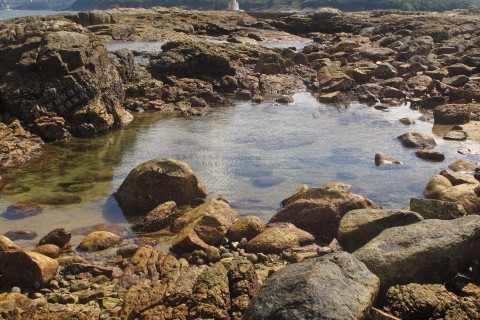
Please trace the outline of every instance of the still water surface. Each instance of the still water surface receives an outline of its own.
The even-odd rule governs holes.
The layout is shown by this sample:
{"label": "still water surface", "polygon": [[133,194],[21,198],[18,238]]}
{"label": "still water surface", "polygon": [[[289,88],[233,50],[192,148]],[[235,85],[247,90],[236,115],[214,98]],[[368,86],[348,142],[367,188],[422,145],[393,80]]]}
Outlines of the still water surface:
{"label": "still water surface", "polygon": [[[41,235],[57,227],[75,228],[105,222],[128,223],[111,195],[117,189],[126,176],[136,165],[156,157],[169,157],[185,161],[191,166],[213,197],[224,196],[242,214],[255,214],[266,221],[278,210],[280,201],[292,193],[299,184],[317,186],[332,181],[342,181],[354,185],[353,190],[372,199],[387,208],[407,206],[411,197],[420,197],[427,180],[456,159],[468,159],[479,163],[479,155],[458,155],[457,150],[475,143],[446,141],[435,135],[438,145],[436,149],[445,153],[447,158],[444,163],[432,163],[417,158],[412,150],[403,148],[396,137],[410,130],[432,134],[432,124],[420,121],[408,128],[397,120],[407,115],[417,119],[421,114],[406,107],[393,107],[386,112],[359,105],[353,105],[348,108],[328,106],[319,103],[308,92],[294,95],[295,101],[292,105],[275,105],[269,102],[259,105],[238,101],[234,106],[213,109],[206,117],[185,118],[158,113],[139,114],[131,125],[95,139],[74,139],[67,143],[48,146],[48,152],[41,158],[18,170],[11,170],[6,176],[11,182],[0,195],[0,212],[4,212],[9,204],[19,201],[30,201],[44,204],[44,213],[20,220],[8,220],[0,216],[0,234],[17,229],[34,229]],[[402,161],[403,165],[392,167],[375,167],[374,156],[376,152],[384,152]],[[47,205],[53,201],[59,202],[65,196],[81,197],[81,203],[66,205]]]}

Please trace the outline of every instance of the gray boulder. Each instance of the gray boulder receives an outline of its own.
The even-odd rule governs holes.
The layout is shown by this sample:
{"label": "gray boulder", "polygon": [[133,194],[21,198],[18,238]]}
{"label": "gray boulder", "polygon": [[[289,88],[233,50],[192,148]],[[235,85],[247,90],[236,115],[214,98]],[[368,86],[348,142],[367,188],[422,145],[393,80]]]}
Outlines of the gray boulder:
{"label": "gray boulder", "polygon": [[404,210],[384,209],[359,209],[348,212],[341,220],[338,232],[338,240],[344,249],[349,252],[353,252],[364,245],[383,231],[388,228],[399,226],[403,226],[418,222],[424,219],[419,214],[411,211]]}
{"label": "gray boulder", "polygon": [[365,319],[370,308],[374,302],[379,289],[379,279],[366,268],[364,264],[357,260],[350,254],[343,252],[338,252],[287,266],[274,274],[261,289],[259,294],[252,300],[244,315],[243,320],[280,320],[311,319]]}
{"label": "gray boulder", "polygon": [[356,258],[365,263],[370,270],[380,278],[382,289],[387,290],[391,285],[413,283],[443,283],[471,265],[480,251],[480,216],[472,215],[453,220],[425,220],[415,224],[387,229],[364,246],[353,253]]}
{"label": "gray boulder", "polygon": [[190,203],[194,200],[200,198],[204,199],[207,194],[206,190],[198,180],[190,167],[184,162],[166,158],[158,158],[146,162],[138,166],[132,170],[114,195],[124,213],[138,215],[144,214],[161,204],[168,201],[173,201],[178,205],[182,205]]}
{"label": "gray boulder", "polygon": [[423,218],[428,219],[436,219],[447,220],[459,218],[467,215],[465,208],[460,204],[453,202],[434,199],[420,199],[412,198],[410,201],[410,210],[419,213]]}

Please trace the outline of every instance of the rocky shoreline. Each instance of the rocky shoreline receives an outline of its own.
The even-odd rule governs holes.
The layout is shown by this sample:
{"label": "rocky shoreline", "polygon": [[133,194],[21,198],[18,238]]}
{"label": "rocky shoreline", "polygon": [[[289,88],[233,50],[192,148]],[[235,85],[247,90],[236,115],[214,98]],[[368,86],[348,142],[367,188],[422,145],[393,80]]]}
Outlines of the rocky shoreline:
{"label": "rocky shoreline", "polygon": [[[412,199],[409,210],[386,209],[369,199],[351,192],[345,183],[331,183],[321,187],[300,186],[266,225],[254,216],[241,217],[228,203],[228,199],[205,199],[208,193],[186,163],[170,159],[154,159],[134,169],[114,195],[125,214],[136,221],[129,230],[113,225],[100,225],[86,231],[82,243],[70,244],[72,230],[56,229],[42,237],[34,251],[25,251],[8,238],[34,237],[29,231],[15,230],[0,239],[0,318],[11,319],[303,319],[307,318],[358,319],[480,319],[480,241],[480,173],[477,162],[458,161],[430,179],[424,191],[425,199]],[[348,13],[323,8],[313,13],[254,16],[247,13],[189,11],[154,8],[84,12],[43,18],[30,17],[0,22],[0,168],[17,167],[40,155],[45,142],[66,140],[72,136],[91,137],[128,124],[136,112],[172,111],[184,116],[200,116],[219,105],[228,105],[233,98],[259,102],[269,98],[280,104],[289,104],[293,92],[309,90],[323,103],[342,104],[358,101],[382,109],[410,103],[410,107],[425,110],[424,120],[452,126],[444,139],[479,139],[480,108],[478,94],[480,33],[477,28],[480,16],[466,11],[442,13],[410,13],[387,11]],[[417,156],[434,161],[443,161],[432,137],[408,131],[399,138],[399,147],[417,148]],[[133,52],[124,49],[108,53],[103,43],[110,41],[152,41],[169,39],[160,53]],[[170,254],[136,238],[136,234],[160,233],[170,240]],[[35,204],[13,204],[5,214],[16,219],[39,213]],[[302,48],[267,48],[258,44],[271,41],[310,42]],[[396,165],[399,161],[380,153],[375,158],[376,165]],[[148,63],[138,64],[134,56],[146,57]],[[408,126],[414,119],[398,119]],[[9,183],[0,178],[0,188]],[[479,150],[465,150],[472,155]]]}

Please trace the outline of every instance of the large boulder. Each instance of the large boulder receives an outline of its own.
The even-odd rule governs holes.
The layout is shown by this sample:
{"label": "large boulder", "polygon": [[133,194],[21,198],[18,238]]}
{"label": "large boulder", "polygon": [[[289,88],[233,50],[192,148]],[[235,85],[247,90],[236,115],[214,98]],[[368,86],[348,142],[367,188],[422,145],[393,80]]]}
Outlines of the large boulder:
{"label": "large boulder", "polygon": [[4,252],[0,252],[0,287],[7,287],[18,286],[38,289],[46,285],[56,275],[59,265],[59,263],[55,260],[36,252],[10,251],[6,251]]}
{"label": "large boulder", "polygon": [[5,236],[1,236],[0,234],[0,252],[9,251],[22,251],[22,249],[7,237]]}
{"label": "large boulder", "polygon": [[465,208],[460,204],[453,202],[434,199],[420,199],[412,198],[410,201],[410,210],[416,212],[426,219],[436,219],[447,220],[459,218],[467,215]]}
{"label": "large boulder", "polygon": [[357,209],[349,212],[342,218],[338,231],[338,240],[344,249],[349,252],[353,252],[367,243],[379,234],[385,229],[398,226],[402,226],[418,222],[424,219],[419,214],[411,211],[390,209]]}
{"label": "large boulder", "polygon": [[246,250],[248,252],[269,254],[274,253],[279,254],[285,250],[306,245],[313,243],[315,239],[314,236],[307,232],[300,229],[289,223],[276,223],[267,225],[267,229],[252,239],[247,243]]}
{"label": "large boulder", "polygon": [[212,199],[198,207],[185,213],[173,222],[171,229],[174,232],[178,232],[178,235],[173,239],[172,244],[171,251],[176,253],[185,252],[191,252],[197,249],[205,249],[210,245],[217,245],[225,235],[237,218],[238,213],[234,210],[224,201]]}
{"label": "large boulder", "polygon": [[91,136],[129,122],[133,117],[120,106],[123,98],[122,80],[110,62],[108,52],[99,39],[87,30],[75,23],[39,17],[27,17],[3,22],[0,34],[0,59],[3,63],[0,69],[0,94],[2,98],[2,111],[18,119],[30,130],[47,140],[62,139],[70,135]]}
{"label": "large boulder", "polygon": [[178,205],[188,204],[199,198],[205,198],[207,194],[206,190],[198,180],[192,170],[186,163],[176,160],[165,158],[157,158],[141,164],[131,171],[114,195],[120,206],[125,214],[134,215],[141,215],[146,213],[163,203],[169,201],[173,201]]}
{"label": "large boulder", "polygon": [[365,319],[370,308],[374,302],[380,286],[379,279],[367,269],[365,265],[347,253],[343,252],[330,254],[317,258],[290,265],[274,274],[261,289],[259,294],[252,300],[244,315],[244,320],[271,319],[279,320],[310,319]]}
{"label": "large boulder", "polygon": [[353,253],[356,258],[365,263],[370,270],[380,278],[383,290],[395,284],[420,283],[442,283],[450,279],[459,272],[469,267],[478,256],[480,249],[480,216],[473,215],[451,220],[442,220],[430,219],[406,226],[396,227],[387,229],[364,246]]}
{"label": "large boulder", "polygon": [[361,209],[365,208],[380,209],[379,205],[364,197],[353,193],[348,190],[333,184],[331,185],[322,187],[299,190],[289,198],[284,201],[285,207],[277,213],[271,218],[270,223],[284,222],[288,222],[293,224],[297,227],[311,233],[318,240],[329,242],[337,235],[338,228],[341,218],[348,212],[355,209]]}

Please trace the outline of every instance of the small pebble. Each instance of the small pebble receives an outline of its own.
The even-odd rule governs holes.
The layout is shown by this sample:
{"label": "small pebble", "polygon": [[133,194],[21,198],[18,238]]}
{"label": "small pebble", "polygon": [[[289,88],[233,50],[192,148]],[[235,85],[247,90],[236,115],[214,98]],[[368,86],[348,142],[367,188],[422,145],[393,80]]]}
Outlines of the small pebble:
{"label": "small pebble", "polygon": [[60,288],[59,283],[57,280],[54,280],[50,281],[50,288],[54,290],[55,290]]}
{"label": "small pebble", "polygon": [[35,299],[39,299],[44,297],[44,295],[39,292],[35,292],[34,294],[33,292],[32,298]]}

